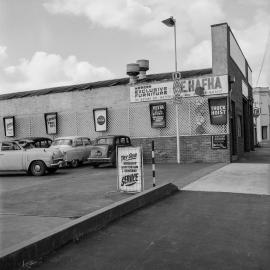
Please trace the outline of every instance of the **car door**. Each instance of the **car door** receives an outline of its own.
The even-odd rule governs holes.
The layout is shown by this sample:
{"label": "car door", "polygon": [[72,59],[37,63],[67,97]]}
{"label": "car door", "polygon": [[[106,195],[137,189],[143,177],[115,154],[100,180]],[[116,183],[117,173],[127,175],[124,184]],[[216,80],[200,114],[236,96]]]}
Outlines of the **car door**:
{"label": "car door", "polygon": [[0,170],[6,171],[15,170],[22,170],[24,169],[23,164],[23,158],[25,154],[25,151],[19,147],[16,143],[12,142],[4,142],[1,144],[0,159]]}
{"label": "car door", "polygon": [[77,159],[80,161],[82,161],[84,158],[85,153],[84,148],[84,147],[83,143],[82,138],[76,138],[74,142],[75,142],[75,146],[76,158]]}
{"label": "car door", "polygon": [[85,161],[89,156],[91,151],[91,142],[89,138],[83,138],[82,141],[83,139],[84,149],[84,157]]}

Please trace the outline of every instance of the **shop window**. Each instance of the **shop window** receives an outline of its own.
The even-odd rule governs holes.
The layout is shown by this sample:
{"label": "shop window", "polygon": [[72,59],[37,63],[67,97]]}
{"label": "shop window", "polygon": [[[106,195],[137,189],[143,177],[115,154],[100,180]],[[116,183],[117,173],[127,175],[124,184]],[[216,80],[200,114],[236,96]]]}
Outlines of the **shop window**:
{"label": "shop window", "polygon": [[237,135],[238,137],[242,137],[242,116],[238,115],[237,118]]}

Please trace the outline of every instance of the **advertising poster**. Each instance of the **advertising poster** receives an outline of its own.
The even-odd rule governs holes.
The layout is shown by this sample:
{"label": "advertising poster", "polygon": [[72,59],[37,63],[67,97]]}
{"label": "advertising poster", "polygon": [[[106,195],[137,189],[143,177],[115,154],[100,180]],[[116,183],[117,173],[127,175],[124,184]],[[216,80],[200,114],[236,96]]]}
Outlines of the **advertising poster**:
{"label": "advertising poster", "polygon": [[8,137],[14,137],[15,135],[15,117],[13,116],[9,117],[5,117],[3,118],[4,126],[5,136]]}
{"label": "advertising poster", "polygon": [[143,177],[142,168],[143,164],[142,159],[142,152],[141,147],[118,147],[118,153],[117,157],[118,165],[118,190],[120,191],[134,193],[143,191],[144,186],[143,183]]}
{"label": "advertising poster", "polygon": [[107,108],[98,108],[93,110],[94,118],[95,130],[96,132],[105,131],[107,130]]}
{"label": "advertising poster", "polygon": [[45,119],[46,131],[47,134],[52,135],[57,134],[57,113],[55,112],[53,113],[45,113],[44,115]]}
{"label": "advertising poster", "polygon": [[211,148],[214,149],[227,149],[227,135],[223,134],[225,135],[212,135],[211,138]]}
{"label": "advertising poster", "polygon": [[221,98],[216,98],[210,99],[208,100],[209,104],[209,107],[210,121],[212,125],[222,125],[227,123],[227,98],[225,97]]}
{"label": "advertising poster", "polygon": [[150,109],[151,125],[152,128],[162,128],[166,127],[166,103],[164,102],[160,103],[149,104]]}

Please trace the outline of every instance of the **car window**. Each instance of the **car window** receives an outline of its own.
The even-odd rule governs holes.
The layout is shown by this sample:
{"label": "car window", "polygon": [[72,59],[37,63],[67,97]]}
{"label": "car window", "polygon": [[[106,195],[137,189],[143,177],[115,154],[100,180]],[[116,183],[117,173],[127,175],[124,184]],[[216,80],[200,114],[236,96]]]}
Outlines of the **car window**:
{"label": "car window", "polygon": [[115,141],[116,145],[119,145],[120,143],[120,138],[118,136]]}
{"label": "car window", "polygon": [[83,144],[83,142],[81,138],[79,138],[75,140],[75,146],[82,146]]}
{"label": "car window", "polygon": [[91,145],[91,143],[90,139],[86,138],[83,138],[84,145]]}
{"label": "car window", "polygon": [[1,148],[2,151],[9,151],[20,150],[20,148],[16,143],[12,142],[3,142]]}
{"label": "car window", "polygon": [[121,145],[126,144],[126,142],[125,137],[121,137],[120,140],[120,144],[123,144]]}
{"label": "car window", "polygon": [[129,145],[130,145],[130,138],[126,137],[126,144]]}
{"label": "car window", "polygon": [[54,146],[61,145],[72,145],[72,140],[70,139],[56,139],[56,140],[52,142],[53,147]]}
{"label": "car window", "polygon": [[113,138],[100,138],[96,140],[96,144],[107,144],[112,145],[113,143]]}

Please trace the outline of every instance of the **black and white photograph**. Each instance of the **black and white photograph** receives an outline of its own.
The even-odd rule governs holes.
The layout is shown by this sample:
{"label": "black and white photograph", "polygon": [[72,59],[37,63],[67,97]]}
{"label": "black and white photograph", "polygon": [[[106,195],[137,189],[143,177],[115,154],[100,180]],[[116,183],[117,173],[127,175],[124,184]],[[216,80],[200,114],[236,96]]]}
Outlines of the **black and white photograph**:
{"label": "black and white photograph", "polygon": [[7,270],[149,270],[270,270],[270,0],[14,0],[0,0],[0,270]]}

